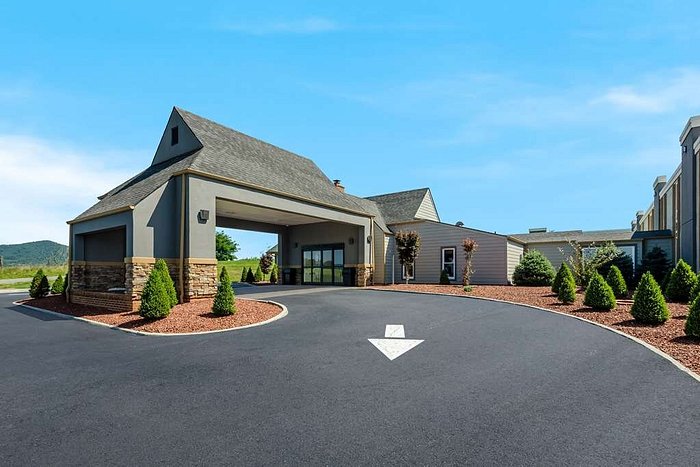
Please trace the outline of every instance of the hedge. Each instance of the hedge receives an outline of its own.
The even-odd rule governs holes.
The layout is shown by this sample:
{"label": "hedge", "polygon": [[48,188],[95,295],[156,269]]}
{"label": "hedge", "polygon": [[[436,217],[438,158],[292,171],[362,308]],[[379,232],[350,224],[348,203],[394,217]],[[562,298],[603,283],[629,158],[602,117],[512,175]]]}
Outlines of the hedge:
{"label": "hedge", "polygon": [[550,261],[540,252],[536,250],[532,250],[527,252],[515,269],[513,275],[513,281],[516,285],[529,286],[546,286],[551,285],[556,274]]}

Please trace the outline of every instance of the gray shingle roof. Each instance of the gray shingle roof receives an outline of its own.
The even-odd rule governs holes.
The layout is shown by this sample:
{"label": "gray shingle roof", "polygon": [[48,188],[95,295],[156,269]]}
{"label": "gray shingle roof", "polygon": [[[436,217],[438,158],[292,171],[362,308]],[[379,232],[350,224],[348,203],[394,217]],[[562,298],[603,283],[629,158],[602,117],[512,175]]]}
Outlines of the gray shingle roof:
{"label": "gray shingle roof", "polygon": [[649,236],[658,237],[670,236],[671,232],[666,230],[650,232],[645,235],[640,235],[642,232],[634,232],[629,229],[612,229],[610,230],[586,231],[579,230],[561,231],[539,232],[533,233],[511,234],[508,236],[525,243],[546,243],[563,242],[571,240],[586,243],[592,242],[621,241],[631,240]]}
{"label": "gray shingle roof", "polygon": [[429,189],[428,187],[400,192],[367,197],[366,199],[375,202],[383,216],[385,221],[388,225],[404,222],[411,221],[415,219],[417,212]]}
{"label": "gray shingle roof", "polygon": [[298,198],[348,211],[376,216],[381,229],[388,230],[378,208],[370,201],[340,192],[313,161],[181,109],[175,107],[175,111],[179,114],[203,146],[190,155],[179,156],[148,168],[130,180],[112,190],[102,197],[99,202],[78,216],[76,220],[135,205],[167,181],[176,172],[188,169],[222,177],[247,185],[252,185]]}

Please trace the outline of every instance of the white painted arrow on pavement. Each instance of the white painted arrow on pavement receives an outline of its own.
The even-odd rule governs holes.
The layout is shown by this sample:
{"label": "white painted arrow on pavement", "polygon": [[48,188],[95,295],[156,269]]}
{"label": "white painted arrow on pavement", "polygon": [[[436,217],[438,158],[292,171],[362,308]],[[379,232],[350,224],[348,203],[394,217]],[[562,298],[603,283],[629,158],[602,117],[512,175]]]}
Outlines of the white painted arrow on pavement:
{"label": "white painted arrow on pavement", "polygon": [[422,343],[425,340],[405,339],[404,325],[386,325],[385,334],[385,338],[382,339],[374,338],[367,339],[390,360],[393,360]]}

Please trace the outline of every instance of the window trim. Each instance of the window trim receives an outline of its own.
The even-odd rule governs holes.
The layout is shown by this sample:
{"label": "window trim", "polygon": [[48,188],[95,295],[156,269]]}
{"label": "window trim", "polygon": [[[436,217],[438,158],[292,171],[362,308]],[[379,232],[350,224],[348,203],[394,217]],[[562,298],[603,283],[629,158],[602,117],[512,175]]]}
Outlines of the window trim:
{"label": "window trim", "polygon": [[[406,273],[406,268],[404,264],[401,265],[402,278],[403,280],[407,280]],[[411,276],[408,277],[408,280],[415,280],[415,261],[412,265],[412,272]]]}
{"label": "window trim", "polygon": [[[445,271],[445,264],[452,264],[453,266],[452,270],[453,274],[452,276],[447,275],[450,280],[456,280],[457,267],[456,254],[456,247],[441,247],[441,267],[440,272]],[[446,263],[444,254],[446,250],[451,250],[453,253],[453,261],[450,263]]]}

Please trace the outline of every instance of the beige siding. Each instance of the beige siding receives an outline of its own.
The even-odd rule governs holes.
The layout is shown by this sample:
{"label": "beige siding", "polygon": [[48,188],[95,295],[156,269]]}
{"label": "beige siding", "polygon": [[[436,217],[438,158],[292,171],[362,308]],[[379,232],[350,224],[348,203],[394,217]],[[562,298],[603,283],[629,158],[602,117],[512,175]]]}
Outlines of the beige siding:
{"label": "beige siding", "polygon": [[524,245],[508,240],[507,243],[507,275],[508,281],[512,282],[512,275],[516,266],[517,266],[521,259],[524,252]]}
{"label": "beige siding", "polygon": [[564,260],[568,258],[572,253],[573,251],[568,242],[557,242],[555,243],[528,243],[527,248],[528,251],[537,250],[541,252],[552,264],[557,271]]}
{"label": "beige siding", "polygon": [[[507,257],[507,238],[503,236],[436,222],[420,221],[403,225],[404,229],[417,231],[421,237],[421,250],[415,265],[415,279],[411,282],[422,283],[438,283],[442,266],[441,259],[441,248],[446,247],[454,247],[456,255],[456,275],[453,283],[461,283],[461,274],[464,264],[464,259],[461,247],[462,240],[466,238],[473,238],[478,244],[478,249],[474,256],[474,274],[471,279],[473,284],[508,284]],[[394,273],[396,282],[402,282],[401,267],[395,252],[395,244],[392,236],[387,255],[387,281],[391,282],[391,258],[395,255],[395,262]]]}
{"label": "beige siding", "polygon": [[415,215],[416,218],[430,220],[438,222],[440,221],[431,193],[427,191],[425,196],[418,209]]}
{"label": "beige siding", "polygon": [[373,248],[374,246],[374,283],[379,284],[385,283],[385,263],[386,245],[384,233],[375,222],[374,227]]}

